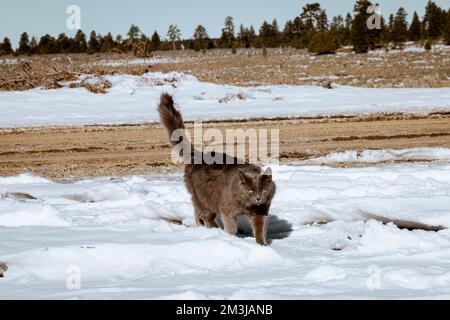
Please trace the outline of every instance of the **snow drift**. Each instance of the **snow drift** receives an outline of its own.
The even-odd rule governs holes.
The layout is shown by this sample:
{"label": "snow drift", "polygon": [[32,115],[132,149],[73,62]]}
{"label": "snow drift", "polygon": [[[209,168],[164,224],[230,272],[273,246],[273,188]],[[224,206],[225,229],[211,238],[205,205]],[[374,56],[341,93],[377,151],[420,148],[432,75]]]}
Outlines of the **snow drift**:
{"label": "snow drift", "polygon": [[[8,262],[9,269],[0,281],[0,298],[99,298],[225,299],[372,298],[449,298],[450,231],[429,232],[400,230],[395,225],[359,219],[357,214],[362,211],[387,217],[450,226],[450,165],[446,163],[416,163],[377,167],[341,169],[316,166],[281,166],[272,168],[278,189],[271,213],[269,228],[270,247],[260,247],[246,233],[249,225],[241,221],[242,237],[232,237],[221,231],[195,227],[190,199],[179,174],[139,177],[89,179],[71,183],[57,183],[29,175],[0,178],[0,193],[21,192],[33,195],[36,199],[20,200],[4,197],[0,199],[0,260]],[[70,291],[66,283],[73,265],[81,271],[81,289]],[[328,218],[334,221],[325,225],[307,224],[313,220]],[[183,225],[170,224],[160,217],[183,219]]]}

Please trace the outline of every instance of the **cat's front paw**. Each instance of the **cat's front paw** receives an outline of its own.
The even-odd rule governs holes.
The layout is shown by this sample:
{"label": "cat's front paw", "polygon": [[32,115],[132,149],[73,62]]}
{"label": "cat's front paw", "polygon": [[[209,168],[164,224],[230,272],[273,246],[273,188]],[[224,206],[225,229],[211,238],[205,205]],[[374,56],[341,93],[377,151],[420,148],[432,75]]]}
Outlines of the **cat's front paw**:
{"label": "cat's front paw", "polygon": [[262,239],[256,239],[257,244],[264,246],[268,246],[268,244],[266,240]]}

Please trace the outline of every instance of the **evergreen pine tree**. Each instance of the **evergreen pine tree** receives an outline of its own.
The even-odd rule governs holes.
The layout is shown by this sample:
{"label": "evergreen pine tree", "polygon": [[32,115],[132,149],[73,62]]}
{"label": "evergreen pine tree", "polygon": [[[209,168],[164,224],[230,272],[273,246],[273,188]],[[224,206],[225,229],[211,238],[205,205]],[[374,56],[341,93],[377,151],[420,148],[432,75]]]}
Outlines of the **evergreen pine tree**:
{"label": "evergreen pine tree", "polygon": [[343,40],[343,44],[345,45],[349,45],[351,42],[351,32],[353,20],[353,18],[350,13],[347,13],[345,20],[344,33]]}
{"label": "evergreen pine tree", "polygon": [[[33,36],[30,42],[30,48],[31,54],[35,54],[37,53],[38,43],[37,38]],[[69,37],[68,40],[68,50],[70,49],[71,41],[70,43],[71,39]]]}
{"label": "evergreen pine tree", "polygon": [[266,21],[264,21],[260,28],[259,33],[259,37],[262,42],[263,47],[267,47],[268,39],[270,36],[270,30],[271,28],[268,22]]}
{"label": "evergreen pine tree", "polygon": [[301,40],[303,33],[304,29],[305,29],[302,21],[300,17],[297,17],[293,20],[288,20],[282,33],[283,44],[288,45],[298,49],[300,49],[304,47]]}
{"label": "evergreen pine tree", "polygon": [[48,34],[47,34],[40,38],[40,39],[36,50],[37,54],[49,54],[56,53],[57,51],[56,39]]}
{"label": "evergreen pine tree", "polygon": [[141,34],[140,28],[136,25],[132,24],[127,34],[128,38],[131,42],[136,39],[139,38],[140,32]]}
{"label": "evergreen pine tree", "polygon": [[6,37],[5,37],[0,45],[0,55],[8,55],[13,53],[13,51],[10,39]]}
{"label": "evergreen pine tree", "polygon": [[432,1],[428,1],[425,11],[425,15],[424,20],[426,32],[428,37],[432,39],[436,39],[441,36],[443,27],[442,22],[442,10]]}
{"label": "evergreen pine tree", "polygon": [[428,39],[427,24],[425,20],[422,20],[421,26],[420,37],[422,39]]}
{"label": "evergreen pine tree", "polygon": [[450,45],[450,9],[448,9],[448,12],[446,14],[446,22],[443,33],[444,35],[444,41],[446,45]]}
{"label": "evergreen pine tree", "polygon": [[344,20],[342,16],[338,14],[338,16],[333,17],[332,22],[330,26],[330,31],[334,38],[335,38],[336,42],[339,46],[342,46],[344,42],[345,32]]}
{"label": "evergreen pine tree", "polygon": [[154,32],[152,36],[151,41],[152,50],[154,50],[155,51],[160,49],[161,42],[159,34],[155,31]]}
{"label": "evergreen pine tree", "polygon": [[303,8],[300,17],[302,21],[304,29],[302,33],[302,42],[305,47],[308,47],[311,39],[315,32],[318,31],[327,29],[328,26],[325,12],[321,8],[320,3],[314,3],[310,4],[306,4]]}
{"label": "evergreen pine tree", "polygon": [[237,40],[240,48],[249,48],[251,45],[251,41],[249,33],[249,29],[243,26],[245,25],[241,24],[237,36]]}
{"label": "evergreen pine tree", "polygon": [[303,7],[302,12],[300,16],[305,26],[306,31],[311,33],[317,30],[317,28],[319,16],[321,16],[322,10],[319,3],[310,3],[312,4],[307,4]]}
{"label": "evergreen pine tree", "polygon": [[389,18],[388,27],[389,37],[389,41],[392,41],[393,37],[394,27],[394,15],[392,14],[390,14]]}
{"label": "evergreen pine tree", "polygon": [[325,32],[328,31],[329,28],[328,23],[328,18],[326,13],[325,10],[320,10],[320,11],[317,17],[317,31],[321,32]]}
{"label": "evergreen pine tree", "polygon": [[367,53],[369,49],[369,44],[367,22],[369,16],[367,12],[367,8],[371,5],[369,1],[365,0],[358,0],[354,7],[355,15],[352,26],[351,32],[352,36],[353,50],[357,53]]}
{"label": "evergreen pine tree", "polygon": [[123,48],[127,51],[133,50],[133,48],[135,48],[136,43],[139,39],[141,35],[141,33],[140,29],[137,25],[133,24],[130,27],[128,32],[127,33],[127,38],[125,42],[124,43]]}
{"label": "evergreen pine tree", "polygon": [[276,19],[275,18],[272,22],[271,27],[271,33],[272,31],[271,38],[271,44],[275,47],[279,47],[281,42],[281,34],[280,32],[278,23]]}
{"label": "evergreen pine tree", "polygon": [[17,50],[16,49],[16,54],[23,55],[30,54],[29,36],[28,35],[25,31],[23,34],[22,32],[19,42],[19,46]]}
{"label": "evergreen pine tree", "polygon": [[92,31],[90,35],[90,40],[89,38],[87,52],[89,54],[99,53],[101,45],[99,41],[98,37],[95,31]]}
{"label": "evergreen pine tree", "polygon": [[259,36],[262,42],[263,46],[267,48],[271,48],[278,47],[280,43],[280,33],[278,28],[278,24],[276,20],[274,20],[271,25],[268,22],[264,21],[262,26],[261,27]]}
{"label": "evergreen pine tree", "polygon": [[255,47],[255,43],[257,39],[257,36],[255,30],[253,26],[250,26],[249,30],[248,28],[248,36],[252,46]]}
{"label": "evergreen pine tree", "polygon": [[115,43],[117,47],[121,47],[123,43],[123,39],[122,35],[117,35],[115,39]]}
{"label": "evergreen pine tree", "polygon": [[386,21],[384,17],[382,15],[381,17],[381,30],[380,41],[385,45],[389,43],[390,41],[390,32],[389,25],[386,24]]}
{"label": "evergreen pine tree", "polygon": [[100,50],[102,52],[110,52],[114,49],[116,45],[114,41],[113,37],[111,33],[108,33],[103,39]]}
{"label": "evergreen pine tree", "polygon": [[[60,33],[62,34],[59,34],[57,39],[56,40],[55,53],[68,53],[70,49],[70,40],[65,33]],[[30,42],[30,47],[32,52],[33,51],[33,47]],[[33,41],[34,37],[32,40]]]}
{"label": "evergreen pine tree", "polygon": [[235,40],[235,28],[233,19],[231,16],[227,16],[229,17],[226,17],[222,31],[220,42],[221,42],[221,46],[225,48],[231,48]]}
{"label": "evergreen pine tree", "polygon": [[179,29],[176,25],[170,25],[168,31],[167,35],[169,39],[172,43],[173,50],[176,50],[176,42],[180,40],[181,34],[180,30]]}
{"label": "evergreen pine tree", "polygon": [[408,32],[409,34],[409,40],[412,41],[419,41],[421,38],[421,22],[417,13],[418,12],[414,12],[412,21]]}
{"label": "evergreen pine tree", "polygon": [[207,50],[209,37],[205,28],[201,25],[200,25],[195,29],[193,37],[194,43],[194,50],[198,51],[200,50],[204,51]]}
{"label": "evergreen pine tree", "polygon": [[80,30],[78,30],[72,42],[70,52],[75,53],[85,53],[87,50],[87,46],[86,37],[84,33]]}
{"label": "evergreen pine tree", "polygon": [[[378,27],[374,28],[371,29],[367,28],[367,19],[366,21],[367,38],[368,40],[369,46],[369,50],[380,48],[383,41],[383,32],[386,27],[385,22],[379,11],[375,10],[375,11],[367,14],[367,18],[368,20],[370,15],[372,15],[377,14],[379,19],[380,19],[380,24],[378,29]],[[372,3],[368,2],[368,6],[372,6]],[[366,11],[367,13],[367,8]]]}
{"label": "evergreen pine tree", "polygon": [[395,46],[398,46],[403,47],[404,42],[408,39],[409,34],[408,29],[408,25],[406,20],[407,14],[404,8],[402,6],[397,12],[394,19],[394,23],[393,27],[392,38],[393,41]]}

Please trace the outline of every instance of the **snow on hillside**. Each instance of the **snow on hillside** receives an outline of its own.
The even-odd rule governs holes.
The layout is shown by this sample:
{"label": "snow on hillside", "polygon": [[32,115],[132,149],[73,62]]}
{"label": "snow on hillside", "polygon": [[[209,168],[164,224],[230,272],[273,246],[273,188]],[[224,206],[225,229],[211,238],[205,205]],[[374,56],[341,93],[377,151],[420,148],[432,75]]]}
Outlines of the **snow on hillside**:
{"label": "snow on hillside", "polygon": [[14,65],[18,63],[18,60],[16,59],[12,59],[0,58],[0,65]]}
{"label": "snow on hillside", "polygon": [[[261,247],[250,237],[232,237],[220,230],[208,230],[194,226],[193,210],[180,174],[119,178],[100,178],[68,183],[58,183],[25,174],[15,177],[0,178],[0,256],[0,260],[9,262],[9,269],[0,282],[0,298],[119,298],[207,299],[380,298],[450,298],[450,231],[433,232],[400,230],[393,225],[385,225],[375,221],[362,222],[361,213],[366,212],[386,217],[405,219],[450,227],[450,167],[448,163],[407,164],[376,167],[343,169],[315,166],[281,166],[273,168],[278,190],[271,213],[269,236],[273,241],[269,247]],[[72,269],[81,271],[81,290],[67,290],[66,283]],[[6,195],[13,192],[29,193],[38,199],[21,201]],[[159,217],[184,219],[184,226],[172,225]],[[336,220],[326,225],[304,225],[322,219]],[[249,233],[248,224],[242,221],[241,229]]]}
{"label": "snow on hillside", "polygon": [[[381,55],[390,54],[395,54],[408,52],[417,53],[426,53],[425,46],[421,46],[416,43],[412,42],[406,42],[403,48],[393,49],[392,49],[388,51],[382,49],[378,49],[370,51],[370,53],[375,54],[383,54]],[[446,53],[450,50],[450,46],[443,44],[434,44],[436,45],[432,45],[431,50],[433,52],[445,54]]]}
{"label": "snow on hillside", "polygon": [[51,90],[36,89],[20,92],[0,92],[0,127],[13,127],[39,125],[138,123],[159,120],[155,108],[159,96],[162,91],[168,91],[174,94],[187,120],[230,119],[257,117],[298,116],[365,114],[377,112],[404,112],[423,113],[450,108],[450,88],[398,89],[385,88],[381,89],[346,87],[337,87],[332,89],[310,86],[275,86],[241,87],[200,82],[195,77],[177,73],[164,74],[158,73],[149,73],[143,76],[117,75],[104,77],[114,85],[107,94],[93,94],[82,88],[66,88]]}
{"label": "snow on hillside", "polygon": [[95,64],[114,67],[130,65],[146,65],[167,64],[171,64],[180,63],[186,61],[186,58],[180,57],[157,57],[153,58],[140,58],[132,59],[124,60],[126,59],[120,60],[102,60]]}

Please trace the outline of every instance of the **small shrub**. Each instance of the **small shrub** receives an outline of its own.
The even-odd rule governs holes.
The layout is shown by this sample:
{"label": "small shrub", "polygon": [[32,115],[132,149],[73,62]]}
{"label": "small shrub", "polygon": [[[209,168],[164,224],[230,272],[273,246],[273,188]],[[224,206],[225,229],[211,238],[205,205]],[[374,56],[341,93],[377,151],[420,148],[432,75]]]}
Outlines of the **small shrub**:
{"label": "small shrub", "polygon": [[236,44],[234,43],[233,43],[231,51],[232,54],[237,54]]}
{"label": "small shrub", "polygon": [[310,52],[318,54],[332,54],[336,53],[336,52],[339,47],[335,38],[335,37],[328,32],[319,32],[315,34],[314,35],[310,42],[308,49]]}
{"label": "small shrub", "polygon": [[265,45],[262,49],[262,55],[265,59],[267,57],[268,53],[266,48]]}

